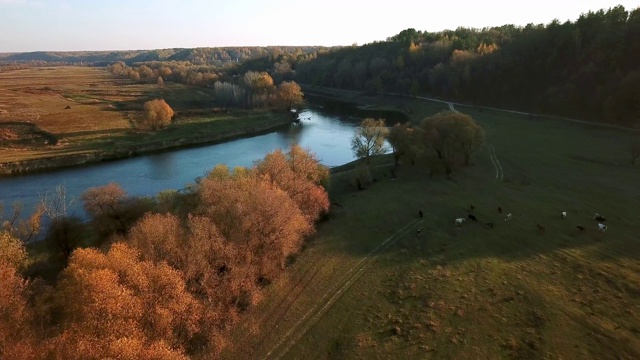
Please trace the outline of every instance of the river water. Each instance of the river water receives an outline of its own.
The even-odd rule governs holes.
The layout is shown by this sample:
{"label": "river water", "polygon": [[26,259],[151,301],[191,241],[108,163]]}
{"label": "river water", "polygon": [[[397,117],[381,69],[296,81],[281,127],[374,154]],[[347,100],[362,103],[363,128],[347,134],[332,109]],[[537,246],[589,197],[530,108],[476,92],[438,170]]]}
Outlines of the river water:
{"label": "river water", "polygon": [[210,170],[217,164],[223,163],[232,168],[236,166],[249,166],[266,154],[279,148],[286,149],[293,144],[298,144],[314,152],[320,161],[327,166],[336,166],[355,160],[349,144],[358,123],[365,117],[386,117],[388,123],[405,120],[402,114],[390,112],[366,112],[344,103],[315,99],[307,109],[300,112],[301,125],[294,125],[267,134],[244,138],[218,144],[178,150],[74,168],[5,178],[0,178],[0,200],[7,211],[12,204],[19,203],[24,207],[24,213],[30,213],[46,193],[52,194],[57,186],[62,184],[66,189],[68,202],[72,202],[68,215],[82,215],[80,195],[89,188],[116,182],[130,195],[143,196],[152,196],[163,190],[172,189],[181,189]]}

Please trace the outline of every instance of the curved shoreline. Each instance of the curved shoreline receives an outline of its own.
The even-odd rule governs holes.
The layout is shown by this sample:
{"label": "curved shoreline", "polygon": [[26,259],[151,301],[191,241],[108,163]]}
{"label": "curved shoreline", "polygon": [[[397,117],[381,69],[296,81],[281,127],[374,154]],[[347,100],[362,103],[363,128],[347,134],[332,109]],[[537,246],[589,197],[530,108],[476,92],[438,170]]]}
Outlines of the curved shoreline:
{"label": "curved shoreline", "polygon": [[237,139],[262,135],[288,126],[292,122],[287,119],[279,123],[262,126],[252,126],[216,134],[215,136],[184,138],[173,141],[164,141],[148,144],[141,147],[127,147],[112,151],[96,151],[77,154],[53,156],[12,162],[0,163],[0,177],[7,177],[51,171],[65,168],[86,166],[100,162],[121,160],[138,156],[187,148],[203,146],[226,142]]}

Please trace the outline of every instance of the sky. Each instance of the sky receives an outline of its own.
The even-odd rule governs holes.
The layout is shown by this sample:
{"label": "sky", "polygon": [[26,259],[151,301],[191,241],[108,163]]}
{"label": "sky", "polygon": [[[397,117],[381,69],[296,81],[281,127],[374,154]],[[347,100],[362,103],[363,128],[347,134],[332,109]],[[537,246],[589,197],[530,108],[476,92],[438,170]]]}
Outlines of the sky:
{"label": "sky", "polygon": [[384,40],[408,28],[432,32],[463,27],[478,28],[505,25],[547,24],[555,19],[575,21],[582,13],[623,5],[628,11],[640,7],[640,0],[540,0],[532,1],[510,0],[386,0],[208,0],[0,0],[0,52],[130,50],[176,48],[238,46],[315,45],[327,46],[363,44]]}

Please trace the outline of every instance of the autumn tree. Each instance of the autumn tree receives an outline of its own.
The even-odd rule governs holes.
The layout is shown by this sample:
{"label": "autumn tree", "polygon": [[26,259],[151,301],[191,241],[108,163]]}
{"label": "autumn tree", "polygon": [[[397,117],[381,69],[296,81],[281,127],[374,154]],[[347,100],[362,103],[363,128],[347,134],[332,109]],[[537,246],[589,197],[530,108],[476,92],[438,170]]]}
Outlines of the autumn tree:
{"label": "autumn tree", "polygon": [[133,227],[127,237],[127,241],[141,252],[143,259],[155,262],[165,262],[182,273],[187,288],[202,304],[204,312],[200,320],[202,333],[212,351],[217,352],[221,343],[223,329],[237,320],[240,311],[248,305],[256,303],[259,293],[256,269],[246,260],[252,258],[240,253],[241,245],[226,240],[212,220],[207,217],[189,215],[185,223],[172,214],[153,214],[149,213]]}
{"label": "autumn tree", "polygon": [[157,130],[165,127],[169,125],[174,115],[173,109],[162,99],[156,99],[145,102],[143,106],[144,110],[144,115],[143,126],[151,130]]}
{"label": "autumn tree", "polygon": [[277,102],[281,108],[290,111],[294,106],[302,104],[304,100],[303,97],[303,93],[299,85],[293,81],[285,81],[280,84],[277,89],[276,94]]}
{"label": "autumn tree", "polygon": [[170,358],[181,359],[190,340],[198,330],[198,319],[201,313],[198,302],[187,292],[180,273],[163,263],[155,264],[148,261],[141,261],[137,251],[122,243],[115,243],[106,254],[94,249],[81,249],[74,252],[67,267],[61,275],[56,294],[61,320],[60,325],[60,334],[52,340],[54,357],[69,359],[104,358],[118,358],[128,353],[133,358],[146,357],[155,354],[163,354]]}
{"label": "autumn tree", "polygon": [[389,132],[388,128],[386,127],[384,119],[380,119],[376,120],[371,118],[367,118],[362,121],[351,140],[351,147],[356,157],[365,159],[365,161],[368,165],[371,156],[384,154],[387,150],[385,143],[386,138]]}
{"label": "autumn tree", "polygon": [[22,278],[20,272],[25,270],[28,263],[27,253],[21,241],[6,230],[0,230],[0,359],[30,359],[37,358],[38,342],[42,340],[42,335],[35,325],[35,313],[30,301],[31,290],[29,281]]}
{"label": "autumn tree", "polygon": [[[42,340],[43,335],[34,324],[35,314],[29,302],[30,289],[29,282],[22,278],[13,263],[5,261],[4,254],[0,254],[0,299],[0,359],[24,359],[45,358],[38,351],[38,345]],[[0,247],[4,241],[0,236]]]}
{"label": "autumn tree", "polygon": [[323,212],[328,211],[329,201],[327,193],[323,185],[328,181],[329,175],[328,169],[318,161],[315,155],[294,144],[286,154],[279,150],[267,154],[264,159],[256,162],[255,167],[259,174],[265,176],[278,187],[286,192],[310,222],[315,222]]}
{"label": "autumn tree", "polygon": [[243,257],[245,263],[250,264],[261,279],[273,279],[284,267],[287,257],[298,251],[302,243],[303,237],[311,233],[313,229],[310,223],[287,193],[263,178],[250,175],[226,178],[205,178],[200,182],[201,214],[213,220],[222,235],[228,240],[237,244],[239,248],[239,256]]}
{"label": "autumn tree", "polygon": [[27,269],[28,261],[27,253],[21,240],[14,236],[8,231],[4,230],[0,230],[0,262],[4,262],[13,268],[19,270]]}
{"label": "autumn tree", "polygon": [[266,72],[259,72],[247,71],[243,77],[243,82],[248,92],[249,99],[248,103],[254,107],[262,107],[267,105],[270,94],[274,91],[274,82],[270,75]]}
{"label": "autumn tree", "polygon": [[117,183],[110,183],[104,186],[91,188],[86,191],[81,196],[85,210],[92,220],[98,231],[105,237],[114,233],[124,234],[133,223],[139,218],[149,209],[150,205],[146,203],[145,199],[128,197],[125,191]]}

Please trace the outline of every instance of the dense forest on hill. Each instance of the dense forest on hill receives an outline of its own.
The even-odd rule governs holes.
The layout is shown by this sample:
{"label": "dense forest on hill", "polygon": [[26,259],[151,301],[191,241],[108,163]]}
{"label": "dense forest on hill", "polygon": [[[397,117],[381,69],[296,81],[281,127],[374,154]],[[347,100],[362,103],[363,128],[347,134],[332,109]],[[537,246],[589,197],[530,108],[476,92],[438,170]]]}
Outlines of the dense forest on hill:
{"label": "dense forest on hill", "polygon": [[582,14],[576,22],[552,22],[546,25],[528,25],[524,27],[509,25],[480,29],[462,28],[432,33],[407,29],[383,42],[332,50],[298,66],[296,79],[299,83],[365,91],[370,93],[391,92],[427,95],[469,103],[566,116],[631,126],[640,124],[640,8],[629,12],[622,5],[610,9]]}
{"label": "dense forest on hill", "polygon": [[61,52],[41,52],[13,53],[0,54],[0,62],[6,63],[15,62],[49,62],[74,64],[83,63],[97,66],[101,66],[120,61],[130,65],[147,62],[162,61],[188,62],[193,65],[212,65],[221,66],[227,63],[236,62],[242,62],[257,58],[276,57],[282,54],[293,54],[297,56],[316,52],[327,48],[324,47],[311,46],[271,46],[267,47],[224,47],[202,48],[183,48],[148,50],[114,51]]}

